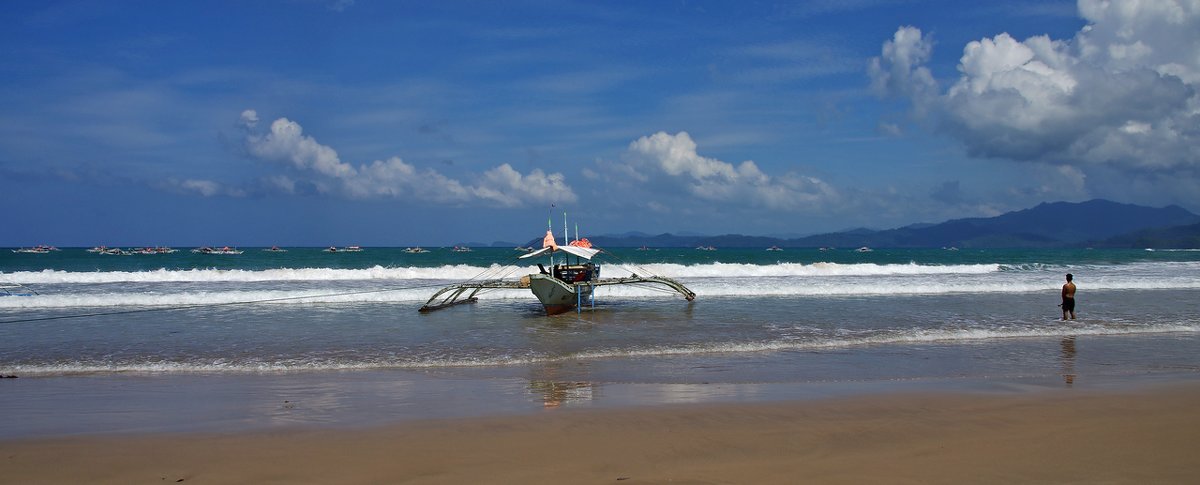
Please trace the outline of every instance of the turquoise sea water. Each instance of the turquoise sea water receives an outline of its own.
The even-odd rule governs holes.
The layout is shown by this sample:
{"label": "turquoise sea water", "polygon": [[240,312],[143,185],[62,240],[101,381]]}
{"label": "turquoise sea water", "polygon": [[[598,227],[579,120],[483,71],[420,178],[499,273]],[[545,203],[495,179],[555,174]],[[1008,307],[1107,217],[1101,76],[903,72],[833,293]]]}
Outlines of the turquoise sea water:
{"label": "turquoise sea water", "polygon": [[[644,287],[600,288],[596,308],[547,318],[527,290],[489,291],[478,302],[423,315],[416,311],[439,286],[483,275],[516,278],[537,268],[510,248],[486,248],[463,254],[437,247],[424,254],[407,254],[400,248],[367,248],[361,253],[328,253],[319,248],[291,248],[284,254],[243,247],[245,254],[100,255],[72,248],[45,254],[0,253],[0,282],[21,283],[39,295],[0,297],[0,374],[20,377],[0,381],[0,413],[23,418],[0,437],[66,433],[218,427],[230,412],[242,424],[378,422],[406,418],[564,407],[767,399],[858,383],[1028,382],[1075,387],[1128,379],[1194,378],[1200,367],[1200,252],[1127,250],[834,250],[612,249],[602,271],[607,278],[631,273],[664,275],[681,281],[697,294],[696,302]],[[1078,320],[1060,322],[1058,291],[1068,271],[1079,285]]]}

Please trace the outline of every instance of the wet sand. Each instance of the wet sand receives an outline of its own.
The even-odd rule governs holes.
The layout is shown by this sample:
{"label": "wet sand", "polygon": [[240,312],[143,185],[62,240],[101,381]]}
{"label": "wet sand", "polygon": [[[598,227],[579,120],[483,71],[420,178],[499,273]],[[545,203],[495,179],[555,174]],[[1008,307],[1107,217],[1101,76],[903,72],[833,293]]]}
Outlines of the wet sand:
{"label": "wet sand", "polygon": [[1124,391],[1042,391],[1018,394],[923,393],[753,404],[677,405],[655,407],[581,410],[557,409],[534,415],[416,421],[364,429],[316,429],[214,434],[166,434],[11,440],[0,442],[0,483],[750,483],[1046,483],[1192,483],[1200,473],[1200,458],[1195,445],[1200,429],[1200,385],[1186,384]]}

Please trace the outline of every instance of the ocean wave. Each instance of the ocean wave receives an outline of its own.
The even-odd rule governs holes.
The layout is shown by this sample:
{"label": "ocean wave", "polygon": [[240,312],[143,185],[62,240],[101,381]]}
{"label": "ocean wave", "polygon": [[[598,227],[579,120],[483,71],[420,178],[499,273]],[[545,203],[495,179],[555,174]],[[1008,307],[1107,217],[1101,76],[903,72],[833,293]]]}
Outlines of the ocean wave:
{"label": "ocean wave", "polygon": [[[198,306],[246,304],[297,305],[355,303],[423,303],[443,285],[439,283],[408,286],[377,285],[357,288],[249,289],[166,291],[160,287],[147,291],[101,291],[48,293],[32,296],[0,297],[0,309],[22,310],[27,309]],[[702,299],[716,297],[874,297],[966,294],[1057,293],[1059,281],[1046,278],[1014,278],[997,275],[981,278],[964,275],[941,276],[931,275],[916,277],[894,276],[862,280],[841,278],[825,279],[783,277],[727,278],[697,278],[680,280]],[[1200,289],[1200,279],[1185,277],[1108,277],[1088,281],[1087,291],[1124,290]],[[619,299],[676,298],[675,294],[663,287],[648,285],[616,285],[595,288],[596,299],[600,301]],[[480,300],[535,300],[528,289],[488,289],[478,295]]]}
{"label": "ocean wave", "polygon": [[[362,269],[315,268],[251,270],[203,269],[172,270],[81,272],[54,270],[12,272],[0,275],[3,280],[23,284],[85,284],[130,283],[338,281],[468,280],[483,276],[528,274],[538,272],[537,266],[520,267],[455,265],[436,267],[388,267],[378,266]],[[663,263],[624,266],[612,264],[602,265],[603,276],[627,276],[632,273],[658,275],[677,278],[804,276],[863,276],[957,274],[983,274],[1001,271],[1001,264],[954,265],[884,264],[860,263],[859,264],[819,263],[784,263],[765,265],[729,263],[717,263],[690,265]]]}
{"label": "ocean wave", "polygon": [[357,359],[296,356],[275,360],[218,358],[207,360],[179,361],[160,359],[132,360],[121,362],[86,360],[46,363],[31,363],[0,366],[0,373],[20,375],[52,375],[114,373],[262,373],[386,369],[418,369],[534,365],[586,360],[691,356],[728,353],[737,354],[789,351],[804,351],[873,346],[920,344],[942,344],[951,345],[1000,339],[1053,338],[1072,336],[1108,336],[1200,332],[1200,326],[1193,324],[1117,325],[1092,323],[1067,326],[1027,326],[1002,329],[895,329],[868,335],[760,341],[699,343],[691,345],[651,346],[632,348],[612,348],[577,352],[564,355],[496,356],[427,358],[408,360],[365,352]]}

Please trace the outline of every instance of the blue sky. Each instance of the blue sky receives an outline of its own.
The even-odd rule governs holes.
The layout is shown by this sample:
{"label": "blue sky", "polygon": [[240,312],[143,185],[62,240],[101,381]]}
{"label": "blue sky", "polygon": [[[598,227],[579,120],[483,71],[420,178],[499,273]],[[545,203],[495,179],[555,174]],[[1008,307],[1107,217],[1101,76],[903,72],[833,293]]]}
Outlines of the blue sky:
{"label": "blue sky", "polygon": [[1102,198],[1155,206],[1175,204],[1200,212],[1200,6],[1197,1],[1105,2],[814,1],[808,2],[436,2],[300,0],[251,2],[9,2],[0,39],[0,197],[5,206],[0,245],[201,245],[439,245],[473,241],[525,241],[539,235],[551,203],[590,235],[630,231],[799,235],[858,227],[884,228],[963,217],[989,216],[1050,201]]}

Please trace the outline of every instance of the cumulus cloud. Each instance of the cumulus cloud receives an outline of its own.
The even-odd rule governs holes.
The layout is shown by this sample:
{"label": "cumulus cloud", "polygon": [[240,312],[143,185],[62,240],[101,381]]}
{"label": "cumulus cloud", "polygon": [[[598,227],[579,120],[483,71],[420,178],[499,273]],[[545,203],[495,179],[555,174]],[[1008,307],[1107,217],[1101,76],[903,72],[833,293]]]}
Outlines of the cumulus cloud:
{"label": "cumulus cloud", "polygon": [[236,197],[243,197],[247,195],[245,190],[239,188],[226,186],[216,181],[201,179],[186,179],[182,180],[171,178],[162,181],[152,182],[150,185],[160,189],[189,194],[199,195],[205,197],[221,196]]}
{"label": "cumulus cloud", "polygon": [[242,112],[240,116],[240,123],[247,129],[252,129],[256,128],[259,119],[256,111],[251,109],[247,109]]}
{"label": "cumulus cloud", "polygon": [[916,114],[931,119],[940,130],[962,141],[972,155],[1078,166],[1101,165],[1118,169],[1167,171],[1200,169],[1200,51],[1200,0],[1145,2],[1114,2],[1098,0],[1079,0],[1079,14],[1089,23],[1071,39],[1057,40],[1044,35],[1018,40],[1005,33],[966,44],[958,64],[959,78],[943,91],[925,67],[933,47],[932,39],[915,27],[902,27],[883,45],[882,56],[872,59],[867,69],[876,93],[910,100]]}
{"label": "cumulus cloud", "polygon": [[257,159],[288,164],[296,178],[282,175],[270,177],[264,184],[287,193],[295,193],[305,178],[318,192],[342,195],[355,198],[392,197],[443,203],[462,203],[483,202],[497,204],[504,207],[517,207],[532,203],[559,202],[575,202],[577,197],[561,173],[548,174],[538,169],[524,175],[505,163],[475,177],[475,183],[467,183],[444,175],[433,169],[416,167],[396,157],[356,166],[341,160],[336,150],[305,134],[299,124],[286,118],[280,118],[272,122],[267,133],[257,133],[252,130],[259,119],[253,110],[245,110],[240,119],[248,130],[245,140],[246,152]]}
{"label": "cumulus cloud", "polygon": [[679,184],[691,195],[702,199],[724,202],[740,202],[755,206],[789,210],[811,208],[837,197],[837,191],[819,179],[795,174],[773,177],[761,171],[753,161],[744,161],[737,165],[698,155],[696,144],[687,132],[680,132],[674,135],[659,132],[636,140],[629,145],[625,158],[627,163],[615,171],[626,173],[654,173],[666,175],[668,180],[655,179],[662,182]]}

